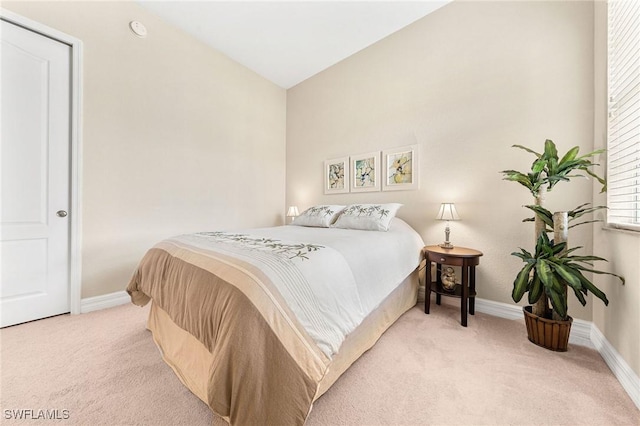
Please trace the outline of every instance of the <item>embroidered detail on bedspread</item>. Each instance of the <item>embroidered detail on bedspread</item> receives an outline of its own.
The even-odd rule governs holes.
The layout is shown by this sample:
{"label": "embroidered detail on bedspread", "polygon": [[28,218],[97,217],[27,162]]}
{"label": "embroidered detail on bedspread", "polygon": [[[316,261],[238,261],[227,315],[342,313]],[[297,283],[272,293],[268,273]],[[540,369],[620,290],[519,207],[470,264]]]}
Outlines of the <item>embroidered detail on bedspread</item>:
{"label": "embroidered detail on bedspread", "polygon": [[276,239],[268,238],[257,238],[244,234],[235,234],[223,232],[201,232],[195,234],[198,235],[209,237],[211,240],[233,244],[237,244],[250,249],[262,250],[284,255],[289,259],[295,259],[308,260],[310,254],[326,247],[313,244],[299,243],[286,243]]}

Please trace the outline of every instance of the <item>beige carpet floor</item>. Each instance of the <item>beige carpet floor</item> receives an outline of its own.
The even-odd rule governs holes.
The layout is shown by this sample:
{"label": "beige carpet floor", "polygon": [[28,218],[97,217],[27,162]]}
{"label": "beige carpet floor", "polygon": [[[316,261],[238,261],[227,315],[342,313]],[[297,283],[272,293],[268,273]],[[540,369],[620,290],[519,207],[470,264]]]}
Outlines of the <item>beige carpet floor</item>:
{"label": "beige carpet floor", "polygon": [[[459,311],[455,306],[433,306],[431,315],[425,315],[418,306],[407,313],[383,335],[378,344],[357,361],[314,406],[307,425],[452,425],[456,424],[563,425],[640,425],[640,413],[595,350],[573,345],[567,353],[556,353],[539,348],[527,341],[523,323],[480,314],[470,317],[468,329],[459,325]],[[0,330],[0,424],[114,425],[223,425],[199,399],[190,393],[163,362],[145,325],[148,309],[127,305],[78,316],[60,316]],[[61,418],[67,409],[67,420],[28,420],[20,423],[12,418],[15,410],[57,410]]]}

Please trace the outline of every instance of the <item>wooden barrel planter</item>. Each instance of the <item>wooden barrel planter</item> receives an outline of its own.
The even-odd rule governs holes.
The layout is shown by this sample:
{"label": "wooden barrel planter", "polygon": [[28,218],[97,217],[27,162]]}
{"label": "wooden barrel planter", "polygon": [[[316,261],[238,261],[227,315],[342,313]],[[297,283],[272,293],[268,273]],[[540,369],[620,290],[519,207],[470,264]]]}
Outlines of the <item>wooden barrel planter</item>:
{"label": "wooden barrel planter", "polygon": [[569,337],[572,321],[572,317],[565,321],[559,321],[540,317],[533,315],[531,306],[527,306],[523,308],[528,336],[528,338],[532,343],[550,350],[562,352],[567,351]]}

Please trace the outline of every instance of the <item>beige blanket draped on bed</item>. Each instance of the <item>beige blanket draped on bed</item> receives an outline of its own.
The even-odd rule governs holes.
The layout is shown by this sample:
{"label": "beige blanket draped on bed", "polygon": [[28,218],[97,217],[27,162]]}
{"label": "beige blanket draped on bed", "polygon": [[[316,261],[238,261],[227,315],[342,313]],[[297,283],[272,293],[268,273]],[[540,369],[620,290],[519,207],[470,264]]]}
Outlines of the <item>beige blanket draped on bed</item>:
{"label": "beige blanket draped on bed", "polygon": [[254,424],[287,425],[302,424],[308,414],[319,383],[326,371],[330,361],[319,349],[296,320],[266,276],[253,266],[219,254],[187,252],[174,244],[160,243],[146,254],[127,289],[135,304],[143,306],[151,299],[170,316],[174,323],[194,336],[210,351],[214,360],[210,373],[207,403],[218,415],[229,418],[232,424],[245,425]]}

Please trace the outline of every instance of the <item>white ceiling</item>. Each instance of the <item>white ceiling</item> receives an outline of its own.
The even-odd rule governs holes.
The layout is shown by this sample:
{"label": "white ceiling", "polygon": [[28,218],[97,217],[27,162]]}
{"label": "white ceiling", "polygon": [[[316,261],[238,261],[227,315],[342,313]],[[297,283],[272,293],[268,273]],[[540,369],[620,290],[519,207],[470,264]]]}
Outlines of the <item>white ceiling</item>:
{"label": "white ceiling", "polygon": [[164,20],[182,29],[283,88],[289,88],[423,17],[446,4],[452,0],[406,1],[169,1],[136,0],[140,5],[156,14]]}

